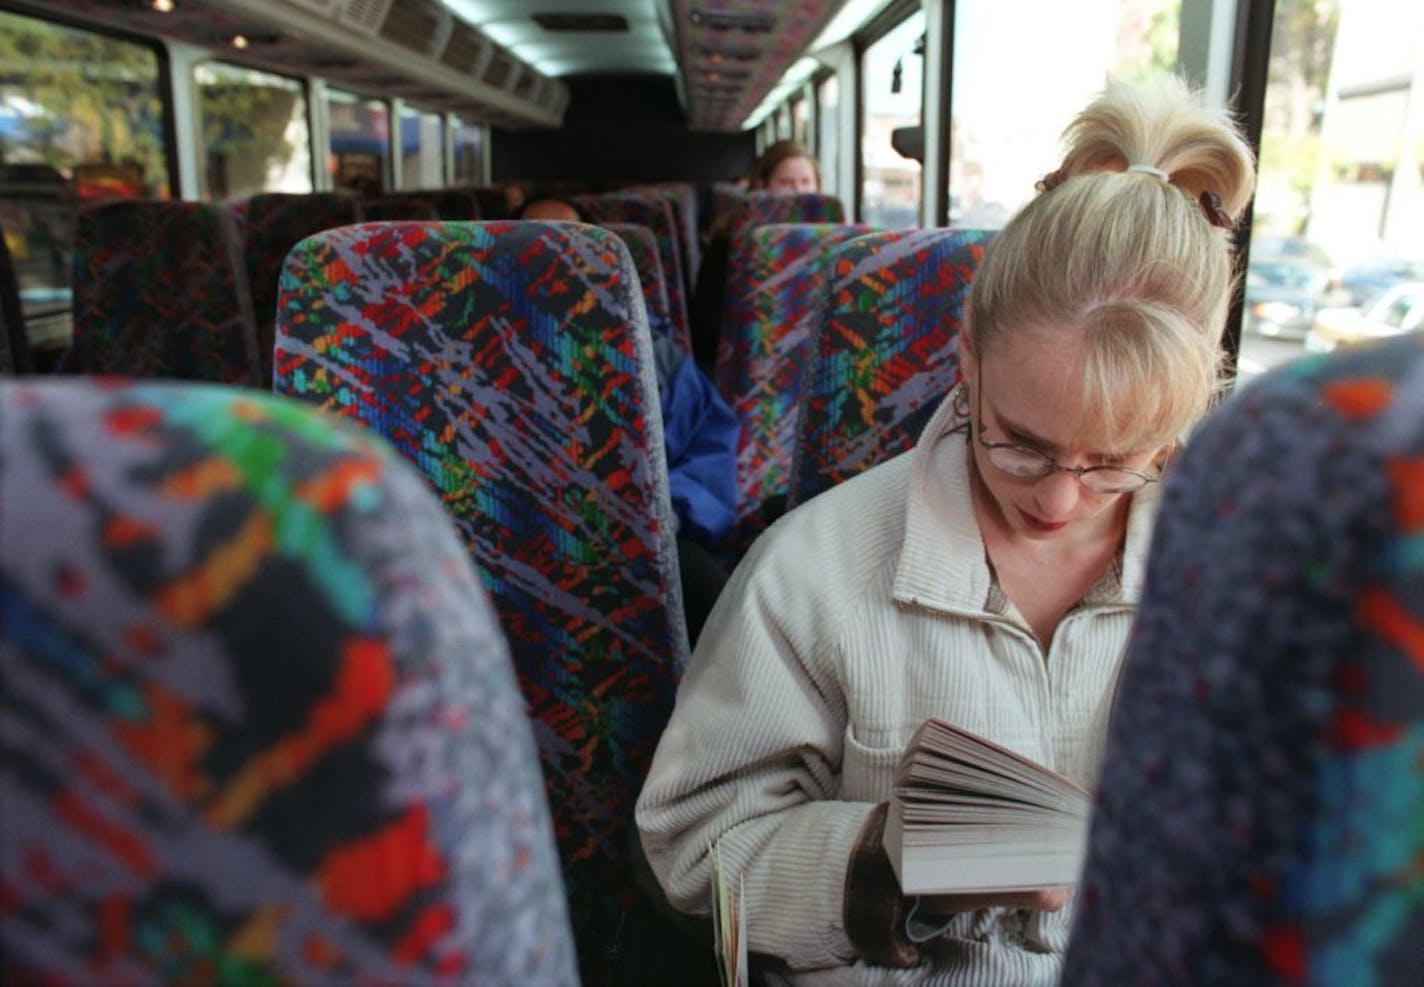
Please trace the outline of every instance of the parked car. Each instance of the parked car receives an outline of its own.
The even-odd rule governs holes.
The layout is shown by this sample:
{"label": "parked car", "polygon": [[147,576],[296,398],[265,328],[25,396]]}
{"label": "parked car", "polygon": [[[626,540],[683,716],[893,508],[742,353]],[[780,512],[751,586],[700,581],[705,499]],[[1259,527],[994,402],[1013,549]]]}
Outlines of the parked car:
{"label": "parked car", "polygon": [[1317,313],[1305,341],[1306,351],[1323,352],[1424,328],[1424,281],[1400,282],[1388,289],[1365,308],[1324,308]]}
{"label": "parked car", "polygon": [[1331,271],[1306,256],[1274,255],[1257,256],[1252,254],[1246,277],[1244,329],[1259,335],[1300,340],[1304,338],[1318,310],[1325,302],[1331,286]]}
{"label": "parked car", "polygon": [[1393,257],[1369,259],[1345,268],[1340,275],[1341,285],[1353,305],[1361,306],[1366,305],[1394,284],[1403,281],[1424,281],[1424,260],[1415,260]]}

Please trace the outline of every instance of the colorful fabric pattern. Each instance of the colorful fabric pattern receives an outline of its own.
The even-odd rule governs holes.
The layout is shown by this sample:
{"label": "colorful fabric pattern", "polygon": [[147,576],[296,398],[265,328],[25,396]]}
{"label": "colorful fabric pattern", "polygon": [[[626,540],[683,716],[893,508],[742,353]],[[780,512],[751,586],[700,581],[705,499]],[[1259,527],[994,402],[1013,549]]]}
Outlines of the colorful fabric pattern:
{"label": "colorful fabric pattern", "polygon": [[620,238],[627,249],[641,286],[650,326],[653,332],[672,340],[685,353],[690,352],[676,338],[667,295],[664,275],[655,239],[649,228],[633,224],[608,223],[602,225]]}
{"label": "colorful fabric pattern", "polygon": [[172,378],[256,385],[258,381],[256,330],[240,253],[231,220],[221,207],[204,203],[146,200],[115,200],[82,208],[76,216],[72,281],[73,339],[62,369],[68,373]]}
{"label": "colorful fabric pattern", "polygon": [[671,205],[661,197],[650,197],[638,194],[617,193],[613,194],[578,196],[570,199],[588,221],[595,224],[628,223],[644,226],[651,230],[657,242],[674,330],[673,340],[690,351],[691,341],[687,302],[687,281],[679,243],[679,236]]}
{"label": "colorful fabric pattern", "polygon": [[572,941],[530,726],[494,614],[452,526],[418,476],[372,436],[270,395],[207,385],[57,381],[0,383],[0,802],[0,982],[7,984],[575,984]]}
{"label": "colorful fabric pattern", "polygon": [[698,238],[698,196],[694,183],[669,181],[628,188],[626,192],[661,196],[669,203],[677,230],[684,277],[688,288],[695,285],[700,264],[700,244]]}
{"label": "colorful fabric pattern", "polygon": [[866,227],[822,224],[776,224],[751,228],[733,242],[725,320],[716,363],[716,385],[738,418],[741,426],[737,465],[738,506],[736,523],[727,540],[725,555],[729,560],[740,556],[759,533],[785,509],[796,433],[796,417],[803,370],[808,360],[813,327],[819,319],[828,269],[826,262],[830,248],[867,232]]}
{"label": "colorful fabric pattern", "polygon": [[958,380],[958,335],[963,305],[991,232],[918,229],[876,233],[856,238],[833,249],[827,263],[831,274],[823,309],[814,333],[797,419],[798,425],[789,501],[793,507],[837,483],[912,448],[937,406]]}
{"label": "colorful fabric pattern", "polygon": [[739,195],[729,200],[728,209],[727,232],[733,246],[732,261],[736,263],[736,244],[743,233],[754,227],[774,224],[795,223],[843,224],[845,220],[844,207],[838,198],[820,193],[789,194],[766,192],[753,192]]}
{"label": "colorful fabric pattern", "polygon": [[459,527],[499,612],[537,731],[585,979],[598,980],[625,913],[641,901],[628,867],[633,803],[670,710],[687,651],[649,331],[628,254],[615,234],[581,223],[498,222],[471,224],[378,224],[327,231],[294,250],[283,275],[276,387],[376,429],[425,474]]}
{"label": "colorful fabric pattern", "polygon": [[1064,984],[1178,983],[1378,987],[1424,983],[1424,529],[1424,338],[1416,334],[1373,348],[1299,360],[1248,384],[1198,430],[1167,483],[1145,591],[1116,701]]}
{"label": "colorful fabric pattern", "polygon": [[279,278],[288,252],[302,239],[323,230],[359,222],[362,217],[359,200],[350,195],[335,193],[288,194],[282,193],[263,193],[249,198],[246,213],[245,259],[257,325],[257,342],[261,367],[261,380],[264,388],[271,383],[273,372],[272,357],[274,345]]}

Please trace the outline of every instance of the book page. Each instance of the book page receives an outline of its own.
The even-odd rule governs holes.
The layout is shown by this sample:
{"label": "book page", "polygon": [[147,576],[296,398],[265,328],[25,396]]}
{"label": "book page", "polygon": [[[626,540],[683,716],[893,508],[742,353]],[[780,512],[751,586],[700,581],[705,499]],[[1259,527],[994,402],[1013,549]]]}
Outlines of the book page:
{"label": "book page", "polygon": [[1074,883],[1081,862],[1091,807],[1091,795],[1072,780],[1005,747],[941,719],[931,718],[918,728],[897,767],[895,787],[885,837],[887,851],[904,893],[980,892],[1037,889]]}
{"label": "book page", "polygon": [[716,955],[720,979],[723,987],[747,987],[746,917],[740,907],[743,884],[739,873],[734,888],[726,875],[718,845],[714,843],[712,851],[713,862],[712,881],[714,950]]}

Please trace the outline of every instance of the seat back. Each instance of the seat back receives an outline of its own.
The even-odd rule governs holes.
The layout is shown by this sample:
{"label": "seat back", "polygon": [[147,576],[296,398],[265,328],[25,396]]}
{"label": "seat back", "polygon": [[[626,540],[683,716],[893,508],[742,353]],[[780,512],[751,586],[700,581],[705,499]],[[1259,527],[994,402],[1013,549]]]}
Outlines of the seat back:
{"label": "seat back", "polygon": [[64,365],[66,372],[186,379],[257,385],[259,381],[256,330],[241,254],[232,221],[223,207],[206,203],[154,200],[108,200],[82,208],[76,216],[72,287],[73,340]]}
{"label": "seat back", "polygon": [[[726,227],[728,236],[734,246],[742,233],[753,227],[773,224],[794,223],[825,223],[844,224],[845,210],[839,199],[833,196],[819,193],[786,194],[759,191],[742,194],[728,200],[725,207],[728,214]],[[735,252],[732,258],[735,265]]]}
{"label": "seat back", "polygon": [[[647,227],[634,224],[609,223],[602,226],[618,235],[627,249],[641,286],[650,327],[653,331],[677,342],[667,296],[665,280],[655,238]],[[679,343],[685,353],[688,349]]]}
{"label": "seat back", "polygon": [[760,532],[785,509],[796,430],[797,405],[812,334],[823,298],[829,252],[834,246],[868,232],[867,227],[829,224],[775,224],[746,228],[732,246],[733,267],[730,273],[725,319],[715,367],[716,386],[738,417],[741,428],[737,463],[738,519],[728,540],[728,557],[738,556]]}
{"label": "seat back", "polygon": [[813,337],[802,386],[789,505],[794,506],[837,483],[912,448],[927,420],[959,378],[958,335],[963,305],[991,232],[922,229],[879,232],[860,237],[833,248],[827,262],[829,276],[824,303]]}
{"label": "seat back", "polygon": [[302,239],[319,231],[358,222],[362,217],[360,200],[347,193],[310,193],[306,194],[264,193],[250,197],[246,210],[245,258],[257,324],[257,336],[263,387],[271,383],[278,282],[287,253]]}
{"label": "seat back", "polygon": [[372,426],[422,469],[454,518],[496,604],[536,727],[585,979],[600,979],[626,913],[641,901],[629,863],[634,801],[670,710],[687,651],[649,331],[628,253],[615,234],[581,223],[503,222],[464,224],[377,224],[327,231],[298,245],[283,275],[276,388]]}
{"label": "seat back", "polygon": [[664,197],[629,193],[573,196],[570,200],[588,221],[595,224],[616,223],[631,223],[647,227],[652,231],[657,241],[674,329],[674,340],[690,349],[690,333],[687,303],[687,281],[679,243],[679,235],[672,207]]}
{"label": "seat back", "polygon": [[531,732],[496,619],[452,526],[416,473],[371,436],[269,395],[209,385],[38,380],[0,383],[0,717],[2,723],[0,982],[31,983],[574,983],[572,942]]}
{"label": "seat back", "polygon": [[1116,698],[1063,983],[1072,983],[1424,984],[1424,824],[1424,348],[1424,336],[1414,334],[1375,348],[1300,360],[1251,382],[1199,427],[1168,479],[1144,593]]}
{"label": "seat back", "polygon": [[696,186],[689,182],[666,181],[631,187],[623,191],[661,196],[670,204],[677,232],[684,277],[689,291],[696,282],[700,263],[700,245],[698,237],[698,195]]}

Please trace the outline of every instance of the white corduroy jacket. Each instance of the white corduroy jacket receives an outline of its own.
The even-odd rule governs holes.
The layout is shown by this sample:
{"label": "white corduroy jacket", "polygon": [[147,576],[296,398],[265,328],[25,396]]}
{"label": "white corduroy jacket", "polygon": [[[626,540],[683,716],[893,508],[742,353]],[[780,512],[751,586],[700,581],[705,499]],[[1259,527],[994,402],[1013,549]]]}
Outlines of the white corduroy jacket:
{"label": "white corduroy jacket", "polygon": [[889,799],[896,762],[915,728],[930,715],[945,717],[1090,785],[1095,779],[1112,693],[1137,599],[1159,494],[1157,484],[1134,494],[1120,567],[1062,619],[1046,652],[993,580],[971,503],[966,437],[947,398],[913,451],[835,487],[782,518],[759,539],[730,580],[704,627],[637,806],[637,820],[648,861],[675,907],[702,915],[710,911],[710,847],[718,842],[724,867],[743,877],[749,948],[787,961],[798,983],[1029,985],[1056,982],[1072,908],[1055,913],[992,909],[959,914],[922,967],[902,972],[858,963],[842,922],[845,869],[861,826],[876,803]]}

